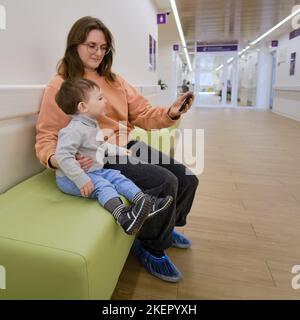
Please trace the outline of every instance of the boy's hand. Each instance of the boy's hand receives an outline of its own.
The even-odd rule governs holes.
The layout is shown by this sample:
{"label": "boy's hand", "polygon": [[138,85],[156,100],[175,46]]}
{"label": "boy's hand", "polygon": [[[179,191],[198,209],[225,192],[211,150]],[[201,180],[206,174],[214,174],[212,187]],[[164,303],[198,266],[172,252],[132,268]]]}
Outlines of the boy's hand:
{"label": "boy's hand", "polygon": [[118,155],[123,156],[130,156],[132,155],[132,151],[126,148],[122,147],[118,147],[117,152]]}
{"label": "boy's hand", "polygon": [[80,190],[81,195],[84,197],[89,197],[94,190],[94,186],[92,182],[93,181],[90,181],[86,183]]}
{"label": "boy's hand", "polygon": [[131,156],[132,155],[132,151],[128,149],[126,149],[125,148],[124,153],[126,156]]}

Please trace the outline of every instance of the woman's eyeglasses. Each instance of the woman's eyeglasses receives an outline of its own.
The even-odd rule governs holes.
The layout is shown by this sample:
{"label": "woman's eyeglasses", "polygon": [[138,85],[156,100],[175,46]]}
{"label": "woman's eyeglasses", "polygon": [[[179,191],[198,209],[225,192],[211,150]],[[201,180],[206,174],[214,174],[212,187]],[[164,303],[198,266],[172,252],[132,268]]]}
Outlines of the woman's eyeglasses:
{"label": "woman's eyeglasses", "polygon": [[105,48],[95,45],[97,44],[91,43],[82,43],[82,45],[85,45],[87,49],[88,52],[92,54],[94,54],[98,52],[99,49],[102,53],[102,54],[106,55],[111,52],[111,48],[109,47],[103,47]]}

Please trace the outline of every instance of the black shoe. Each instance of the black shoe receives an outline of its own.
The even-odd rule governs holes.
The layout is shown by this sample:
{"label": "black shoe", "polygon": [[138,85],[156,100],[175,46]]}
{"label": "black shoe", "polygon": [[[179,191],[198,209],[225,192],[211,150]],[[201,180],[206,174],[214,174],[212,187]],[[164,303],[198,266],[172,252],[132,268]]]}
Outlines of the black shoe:
{"label": "black shoe", "polygon": [[151,196],[151,210],[149,214],[148,213],[148,218],[154,217],[156,215],[164,211],[169,208],[173,201],[173,197],[171,196],[167,196],[163,198],[158,198],[154,196]]}
{"label": "black shoe", "polygon": [[123,208],[117,220],[117,221],[122,227],[127,234],[132,235],[137,234],[146,219],[147,219],[152,207],[151,206],[151,198],[148,196],[144,196],[144,197],[140,199],[137,203],[131,206]]}

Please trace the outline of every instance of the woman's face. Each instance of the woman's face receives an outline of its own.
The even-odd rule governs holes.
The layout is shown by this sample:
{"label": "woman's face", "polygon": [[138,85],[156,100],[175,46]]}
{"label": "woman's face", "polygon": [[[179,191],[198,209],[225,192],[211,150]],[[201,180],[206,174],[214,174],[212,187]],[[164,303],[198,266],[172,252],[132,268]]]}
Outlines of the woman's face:
{"label": "woman's face", "polygon": [[88,35],[84,43],[78,45],[77,50],[80,57],[84,65],[85,71],[93,71],[99,66],[103,59],[105,54],[105,50],[107,49],[107,45],[106,40],[104,34],[101,30],[91,30]]}

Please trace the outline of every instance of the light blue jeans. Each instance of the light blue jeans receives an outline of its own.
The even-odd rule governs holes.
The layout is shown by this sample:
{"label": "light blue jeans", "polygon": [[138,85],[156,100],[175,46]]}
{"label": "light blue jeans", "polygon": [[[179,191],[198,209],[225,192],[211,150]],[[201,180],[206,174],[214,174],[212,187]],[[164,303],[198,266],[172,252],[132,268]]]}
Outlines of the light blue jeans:
{"label": "light blue jeans", "polygon": [[[141,189],[136,186],[133,182],[121,174],[119,170],[109,169],[101,169],[86,173],[91,179],[94,185],[94,190],[89,198],[97,199],[103,207],[106,202],[113,198],[118,197],[122,195],[132,202],[132,201],[137,193],[141,192]],[[65,176],[65,177],[56,176],[57,185],[62,192],[75,196],[82,197],[79,189],[75,184],[75,183]]]}

